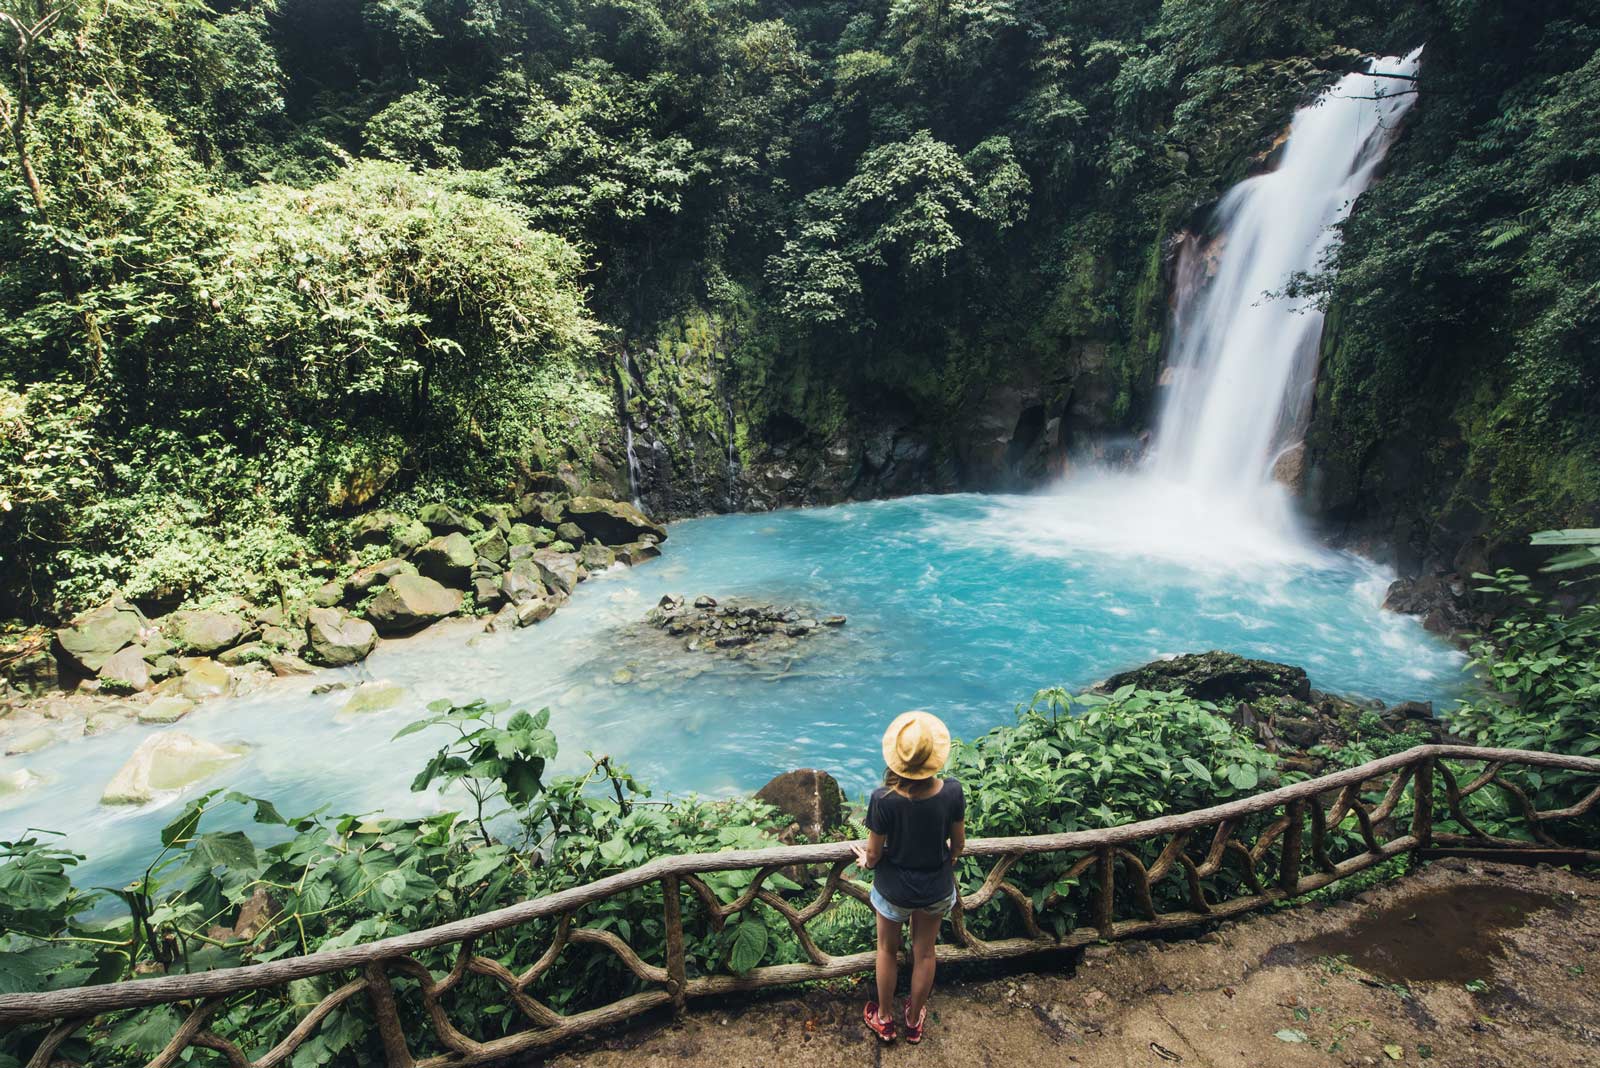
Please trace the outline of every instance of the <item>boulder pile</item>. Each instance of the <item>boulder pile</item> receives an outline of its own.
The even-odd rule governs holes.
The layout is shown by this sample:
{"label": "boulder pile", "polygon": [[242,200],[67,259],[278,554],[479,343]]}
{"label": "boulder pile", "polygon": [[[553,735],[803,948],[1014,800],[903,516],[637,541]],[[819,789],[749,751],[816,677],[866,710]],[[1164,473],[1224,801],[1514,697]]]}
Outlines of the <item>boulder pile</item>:
{"label": "boulder pile", "polygon": [[736,601],[719,602],[716,598],[702,594],[689,601],[681,595],[666,595],[645,616],[646,623],[672,637],[682,638],[685,650],[713,653],[735,653],[755,647],[791,648],[795,642],[847,623],[844,615],[820,615],[797,608],[776,607],[770,604],[754,605]]}

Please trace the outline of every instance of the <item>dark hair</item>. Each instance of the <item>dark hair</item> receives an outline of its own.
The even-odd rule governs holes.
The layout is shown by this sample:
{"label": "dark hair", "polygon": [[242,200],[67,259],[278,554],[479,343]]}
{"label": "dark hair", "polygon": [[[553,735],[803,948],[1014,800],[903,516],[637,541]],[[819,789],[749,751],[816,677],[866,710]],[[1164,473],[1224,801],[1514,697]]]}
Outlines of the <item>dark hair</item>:
{"label": "dark hair", "polygon": [[929,792],[929,788],[938,776],[917,779],[907,778],[886,767],[884,775],[884,785],[909,796],[915,796]]}

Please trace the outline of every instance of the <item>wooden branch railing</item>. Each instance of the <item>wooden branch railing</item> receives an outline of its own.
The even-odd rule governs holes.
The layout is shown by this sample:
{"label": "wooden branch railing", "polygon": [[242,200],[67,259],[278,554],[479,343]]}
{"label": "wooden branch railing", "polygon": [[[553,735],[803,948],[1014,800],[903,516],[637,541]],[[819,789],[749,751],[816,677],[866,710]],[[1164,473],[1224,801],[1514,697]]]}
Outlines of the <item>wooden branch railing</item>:
{"label": "wooden branch railing", "polygon": [[[187,1012],[177,1032],[147,1068],[171,1068],[189,1048],[216,1051],[233,1068],[282,1066],[333,1014],[365,1004],[388,1068],[449,1068],[487,1063],[560,1042],[665,1005],[680,1011],[689,999],[866,972],[874,966],[872,951],[829,954],[809,926],[847,897],[865,903],[868,887],[843,875],[853,860],[849,842],[663,857],[592,883],[437,927],[350,947],[253,965],[50,992],[0,996],[0,1026],[51,1023],[29,1061],[30,1068],[47,1067],[62,1043],[104,1015],[165,1004]],[[1501,774],[1510,765],[1600,776],[1600,760],[1528,751],[1425,744],[1396,755],[1214,807],[1095,831],[969,840],[967,852],[983,881],[961,897],[952,917],[954,940],[937,950],[941,962],[988,960],[1055,951],[1207,923],[1310,892],[1402,854],[1474,853],[1600,863],[1600,851],[1559,845],[1550,824],[1590,819],[1600,805],[1600,783],[1569,808],[1538,812],[1524,791]],[[211,1025],[231,1001],[322,975],[345,980],[309,1008],[276,1044],[252,1057]],[[764,908],[793,936],[785,953],[798,959],[734,974],[725,965],[691,967],[686,931],[721,931],[729,919],[754,915]],[[539,1000],[532,991],[578,945],[613,955],[635,989],[609,1002],[565,1015]],[[639,951],[613,929],[579,925],[579,911],[639,891],[658,893],[661,937]],[[473,979],[496,984],[520,1028],[489,1038],[472,1037],[451,1019],[450,993]],[[520,972],[473,947],[503,932],[538,923],[552,928],[547,949]],[[1467,800],[1492,785],[1509,798],[1505,810],[1525,839],[1484,833],[1467,813]],[[738,893],[711,885],[721,876],[755,871]],[[440,959],[445,947],[455,947],[449,970],[437,975],[418,955]],[[1447,762],[1484,765],[1464,786]]]}

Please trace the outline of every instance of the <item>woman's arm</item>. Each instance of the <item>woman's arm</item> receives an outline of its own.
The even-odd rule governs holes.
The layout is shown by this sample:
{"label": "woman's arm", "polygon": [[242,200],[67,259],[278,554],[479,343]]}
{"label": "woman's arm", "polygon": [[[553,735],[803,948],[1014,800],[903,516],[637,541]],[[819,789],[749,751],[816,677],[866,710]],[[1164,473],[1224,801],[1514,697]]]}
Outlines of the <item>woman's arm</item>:
{"label": "woman's arm", "polygon": [[857,843],[853,845],[858,865],[864,869],[871,869],[876,867],[882,857],[886,843],[886,837],[876,832],[870,832],[866,843]]}
{"label": "woman's arm", "polygon": [[951,850],[951,860],[952,866],[964,852],[966,841],[964,819],[952,823],[949,839]]}

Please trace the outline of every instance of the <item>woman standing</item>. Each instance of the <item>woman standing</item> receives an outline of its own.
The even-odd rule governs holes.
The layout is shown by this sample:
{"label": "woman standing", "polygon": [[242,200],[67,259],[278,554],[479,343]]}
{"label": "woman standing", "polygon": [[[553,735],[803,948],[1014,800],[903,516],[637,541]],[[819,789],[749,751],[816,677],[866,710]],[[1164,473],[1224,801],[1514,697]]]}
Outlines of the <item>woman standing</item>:
{"label": "woman standing", "polygon": [[905,1017],[905,1039],[912,1044],[921,1040],[936,967],[935,948],[941,921],[958,900],[953,868],[965,845],[965,796],[959,781],[937,777],[948,759],[951,744],[949,730],[936,716],[915,710],[895,718],[882,739],[886,784],[872,793],[866,817],[869,839],[855,848],[859,866],[875,871],[870,901],[877,915],[876,1000],[865,1005],[865,1023],[886,1043],[896,1037],[894,1003],[902,925],[911,923],[912,977]]}

